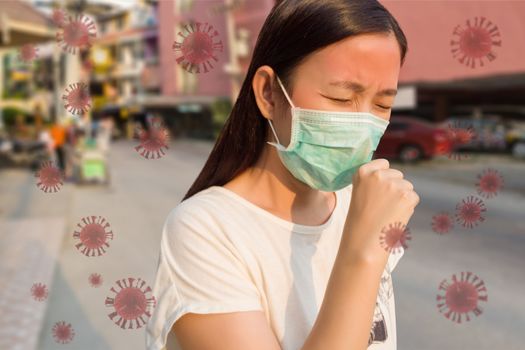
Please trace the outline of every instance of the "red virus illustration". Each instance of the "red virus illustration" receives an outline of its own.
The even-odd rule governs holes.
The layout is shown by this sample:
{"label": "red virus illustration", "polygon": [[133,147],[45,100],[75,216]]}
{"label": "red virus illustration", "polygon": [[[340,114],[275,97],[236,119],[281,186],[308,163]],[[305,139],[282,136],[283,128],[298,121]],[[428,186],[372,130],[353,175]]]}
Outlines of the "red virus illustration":
{"label": "red virus illustration", "polygon": [[92,45],[93,40],[96,36],[96,27],[94,22],[88,17],[84,15],[78,15],[74,18],[67,15],[67,19],[63,20],[62,24],[56,34],[56,39],[58,44],[64,52],[75,54],[79,51],[89,49]]}
{"label": "red virus illustration", "polygon": [[168,148],[169,134],[168,130],[164,126],[160,119],[156,119],[148,126],[148,130],[141,128],[138,129],[138,135],[140,142],[140,144],[134,148],[140,155],[147,159],[156,159],[160,158],[166,154],[165,152]]}
{"label": "red virus illustration", "polygon": [[466,198],[462,199],[462,201],[457,204],[455,217],[457,222],[461,224],[464,227],[468,228],[472,228],[478,225],[479,223],[484,221],[485,219],[483,215],[486,211],[485,205],[482,199],[474,196],[469,196]]}
{"label": "red virus illustration", "polygon": [[445,149],[440,150],[440,154],[446,153],[449,159],[459,160],[463,160],[469,158],[466,154],[457,152],[462,148],[468,145],[475,140],[476,136],[474,128],[470,125],[456,121],[456,122],[448,124],[446,133],[450,145]]}
{"label": "red virus illustration", "polygon": [[52,162],[48,161],[44,161],[41,165],[40,169],[34,174],[37,179],[37,187],[46,193],[51,192],[58,192],[63,184],[63,177],[62,173],[58,167],[54,166]]}
{"label": "red virus illustration", "polygon": [[102,276],[100,274],[96,273],[92,273],[89,277],[88,279],[91,286],[97,288],[101,286],[103,282]]}
{"label": "red virus illustration", "polygon": [[71,325],[71,324],[61,321],[59,322],[55,323],[52,329],[52,333],[54,338],[57,343],[60,343],[65,344],[71,342],[75,335],[75,333]]}
{"label": "red virus illustration", "polygon": [[20,60],[27,63],[31,62],[38,57],[38,48],[31,44],[25,44],[20,48],[19,55]]}
{"label": "red virus illustration", "polygon": [[479,304],[481,301],[486,302],[488,299],[487,290],[484,281],[471,272],[461,272],[459,279],[456,274],[452,275],[451,281],[444,279],[439,286],[439,293],[436,298],[438,310],[447,318],[459,324],[464,320],[470,321],[470,313],[478,316],[483,312]]}
{"label": "red virus illustration", "polygon": [[410,231],[407,227],[400,222],[398,222],[382,229],[382,234],[380,237],[380,243],[383,248],[387,251],[391,253],[397,253],[401,251],[401,247],[407,250],[407,241],[411,240],[411,236]]}
{"label": "red virus illustration", "polygon": [[31,290],[31,294],[34,299],[38,301],[42,301],[48,298],[48,290],[46,285],[41,283],[34,283],[32,286]]}
{"label": "red virus illustration", "polygon": [[88,86],[82,82],[78,82],[80,83],[71,84],[67,87],[62,97],[63,102],[64,100],[64,108],[69,112],[76,115],[80,115],[88,111],[91,106],[91,98],[89,93]]}
{"label": "red virus illustration", "polygon": [[52,13],[52,20],[55,25],[59,27],[61,27],[64,25],[66,17],[66,13],[63,10],[59,8],[55,8]]}
{"label": "red virus illustration", "polygon": [[81,241],[75,246],[81,253],[89,257],[96,256],[100,256],[106,252],[106,250],[109,246],[108,241],[113,240],[113,233],[110,228],[110,224],[106,220],[106,219],[100,216],[96,216],[92,215],[81,219],[81,222],[77,224],[77,230],[74,231],[73,238]]}
{"label": "red virus illustration", "polygon": [[489,168],[484,170],[481,174],[478,175],[478,181],[476,185],[478,193],[484,198],[489,199],[497,195],[503,186],[503,177],[498,171],[494,169]]}
{"label": "red virus illustration", "polygon": [[442,212],[437,214],[432,217],[432,228],[435,233],[440,234],[444,234],[450,232],[450,231],[453,227],[453,219],[451,215],[446,212]]}
{"label": "red virus illustration", "polygon": [[453,58],[458,60],[462,64],[473,69],[478,66],[483,67],[485,64],[484,60],[491,61],[496,59],[495,47],[501,47],[502,41],[498,27],[486,18],[482,16],[480,17],[475,17],[466,21],[466,26],[457,25],[453,31],[453,37],[450,43],[451,47],[451,51]]}
{"label": "red virus illustration", "polygon": [[155,297],[151,294],[152,290],[143,280],[130,277],[116,281],[116,286],[112,287],[111,291],[115,294],[114,297],[107,297],[105,301],[105,305],[114,309],[108,316],[117,325],[123,329],[128,329],[139,328],[146,324],[147,320],[151,315],[151,311],[156,305]]}
{"label": "red virus illustration", "polygon": [[211,63],[211,59],[217,62],[219,60],[215,55],[216,50],[222,52],[223,48],[222,41],[215,41],[219,35],[218,31],[214,29],[212,25],[205,23],[196,22],[185,26],[184,33],[179,31],[178,35],[182,37],[182,41],[173,43],[172,48],[176,53],[181,55],[176,58],[176,62],[182,66],[182,68],[191,73],[208,73],[210,69],[214,68]]}

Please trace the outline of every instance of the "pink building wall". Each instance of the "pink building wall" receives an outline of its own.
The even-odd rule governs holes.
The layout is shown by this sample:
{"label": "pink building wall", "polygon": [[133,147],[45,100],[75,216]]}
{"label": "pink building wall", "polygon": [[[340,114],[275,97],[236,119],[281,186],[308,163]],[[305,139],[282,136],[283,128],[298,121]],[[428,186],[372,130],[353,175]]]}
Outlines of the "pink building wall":
{"label": "pink building wall", "polygon": [[[428,1],[424,0],[412,1],[397,1],[387,0],[382,2],[385,6],[395,17],[400,24],[407,37],[409,48],[407,58],[400,75],[400,82],[429,81],[439,81],[468,78],[501,74],[525,72],[525,1]],[[460,63],[453,56],[451,52],[451,40],[457,40],[458,36],[453,36],[454,29],[459,25],[464,28],[468,19],[472,21],[475,16],[484,17],[495,25],[501,34],[493,40],[501,40],[501,47],[492,47],[496,57],[492,62],[484,59],[485,65],[481,67],[477,65],[474,69]]]}
{"label": "pink building wall", "polygon": [[[236,24],[236,27],[240,27],[245,28],[250,31],[250,37],[249,41],[250,49],[250,53],[253,52],[258,35],[266,18],[271,10],[276,0],[261,0],[255,1],[245,0],[243,6],[239,8],[239,10],[234,12],[234,20]],[[239,63],[245,72],[248,68],[251,57],[251,53],[250,56],[239,60]]]}

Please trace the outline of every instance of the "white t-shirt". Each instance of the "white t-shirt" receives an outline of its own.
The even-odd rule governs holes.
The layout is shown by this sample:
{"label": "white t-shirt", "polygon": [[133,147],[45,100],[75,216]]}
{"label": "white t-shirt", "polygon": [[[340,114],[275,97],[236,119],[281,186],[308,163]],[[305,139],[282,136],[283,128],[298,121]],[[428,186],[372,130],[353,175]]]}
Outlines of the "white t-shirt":
{"label": "white t-shirt", "polygon": [[[152,291],[158,302],[146,326],[146,344],[148,350],[161,350],[166,344],[167,336],[176,320],[186,313],[216,313],[255,310],[263,311],[270,326],[280,343],[282,350],[297,350],[301,348],[313,325],[319,310],[338,249],[351,197],[352,184],[336,192],[337,200],[335,208],[328,221],[318,226],[300,225],[283,219],[259,207],[232,191],[221,186],[212,186],[199,192],[176,206],[169,214],[163,227],[158,268]],[[396,350],[396,336],[395,307],[390,274],[403,254],[402,250],[396,254],[391,254],[384,272],[374,318],[374,340],[368,349],[375,350]]]}

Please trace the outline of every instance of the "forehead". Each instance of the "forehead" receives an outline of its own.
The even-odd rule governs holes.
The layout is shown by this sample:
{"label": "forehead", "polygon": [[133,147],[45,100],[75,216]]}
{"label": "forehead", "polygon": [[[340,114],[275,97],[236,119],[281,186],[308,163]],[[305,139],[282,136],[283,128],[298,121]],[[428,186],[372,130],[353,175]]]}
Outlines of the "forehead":
{"label": "forehead", "polygon": [[364,34],[346,38],[321,49],[308,56],[298,68],[298,76],[305,76],[313,83],[326,83],[330,81],[347,79],[361,82],[365,84],[377,84],[396,88],[400,69],[401,55],[399,46],[394,34],[380,34]]}

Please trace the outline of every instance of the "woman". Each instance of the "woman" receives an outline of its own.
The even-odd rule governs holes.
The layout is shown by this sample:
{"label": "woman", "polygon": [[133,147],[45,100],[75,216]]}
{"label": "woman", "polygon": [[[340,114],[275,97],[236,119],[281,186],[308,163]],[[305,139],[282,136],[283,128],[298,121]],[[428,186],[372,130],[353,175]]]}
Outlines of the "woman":
{"label": "woman", "polygon": [[167,349],[200,350],[303,350],[396,349],[395,312],[390,273],[403,253],[390,254],[381,243],[381,231],[395,223],[407,224],[419,200],[410,183],[384,159],[370,160],[388,123],[398,81],[398,76],[407,48],[406,39],[396,21],[381,4],[373,0],[282,0],[273,7],[260,32],[246,77],[232,111],[203,169],[183,200],[169,215],[163,229],[160,257],[154,289],[157,303],[147,327],[147,349],[161,349],[168,340]]}

